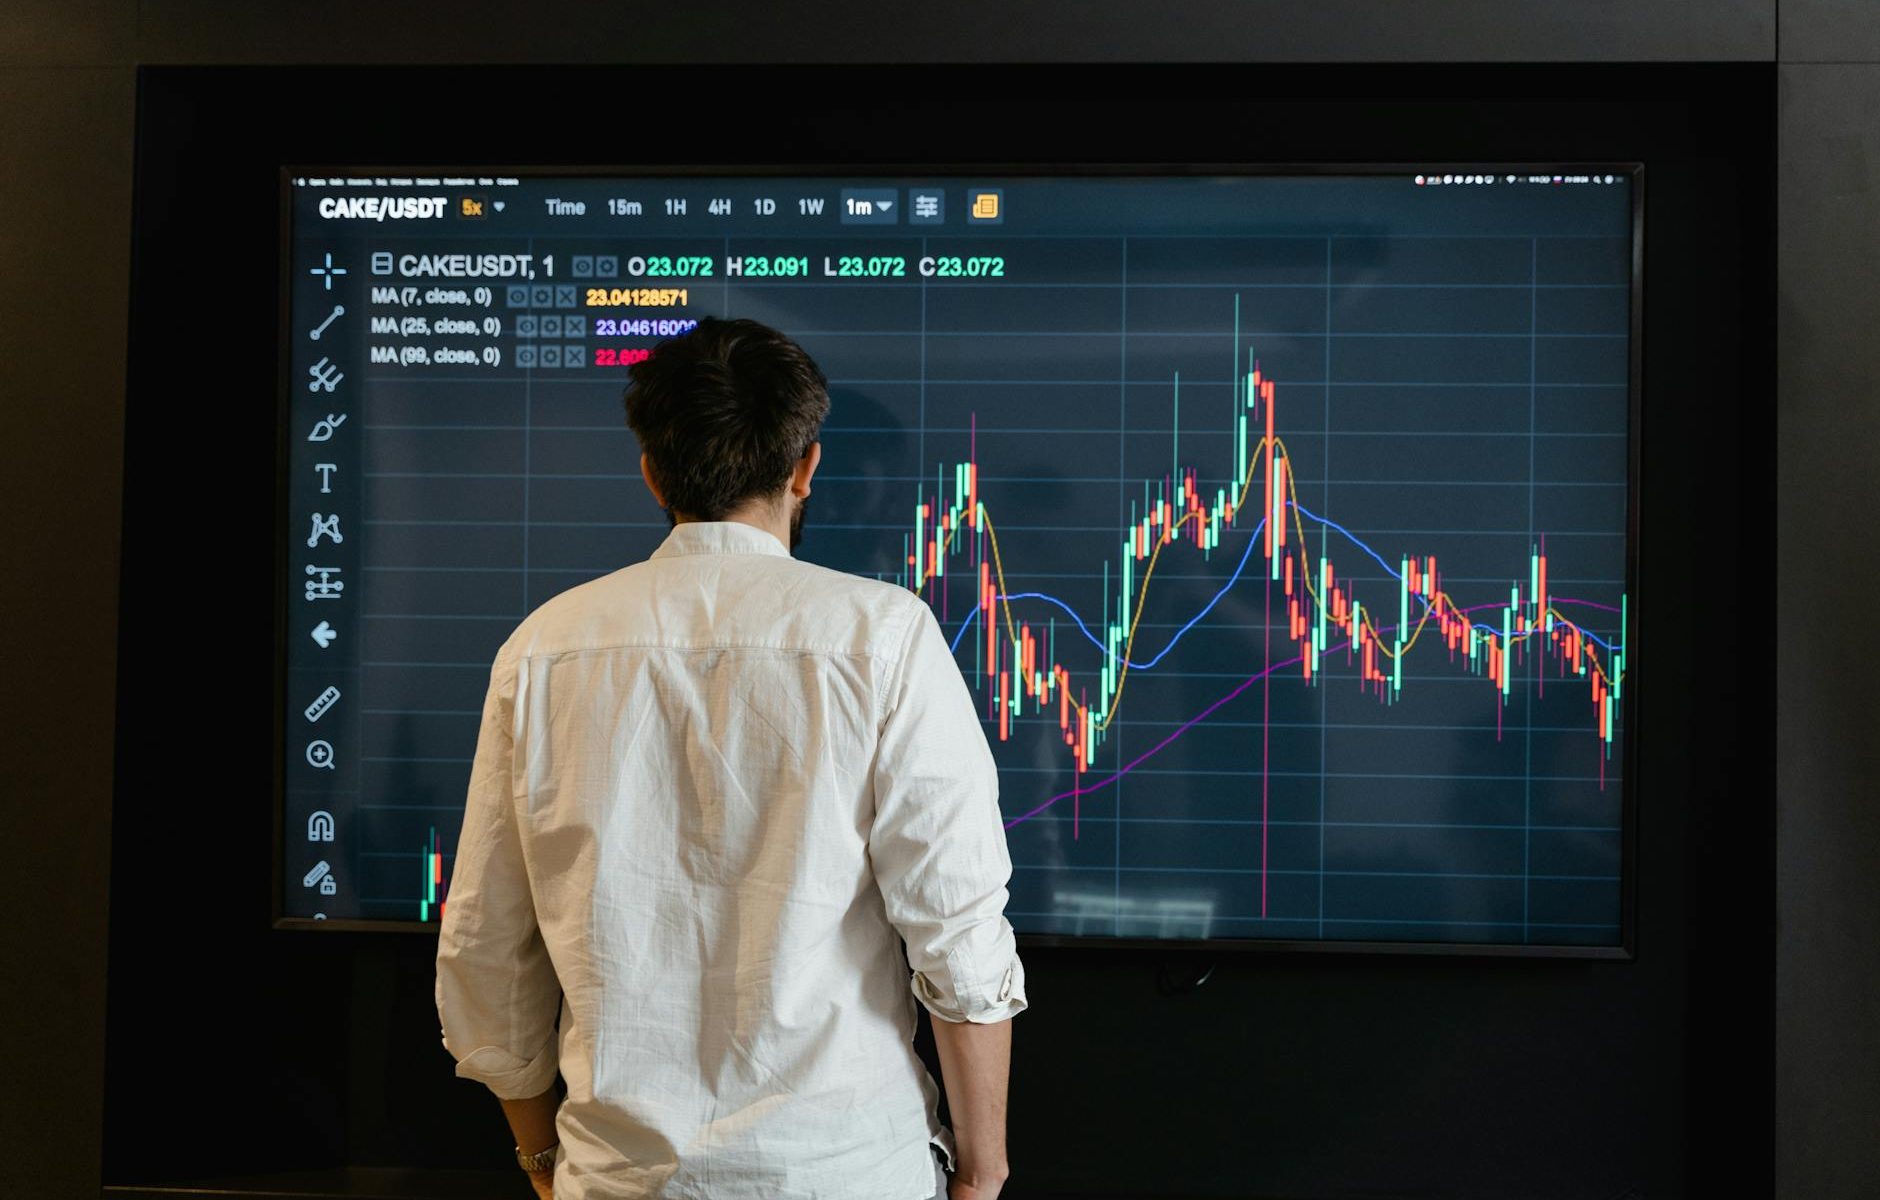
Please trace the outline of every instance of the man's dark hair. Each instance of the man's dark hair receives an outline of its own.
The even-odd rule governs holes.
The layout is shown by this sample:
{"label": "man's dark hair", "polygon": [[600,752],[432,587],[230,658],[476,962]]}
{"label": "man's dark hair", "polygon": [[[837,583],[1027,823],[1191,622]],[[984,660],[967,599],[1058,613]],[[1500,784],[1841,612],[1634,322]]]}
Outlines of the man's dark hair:
{"label": "man's dark hair", "polygon": [[648,459],[649,471],[669,510],[695,520],[718,520],[751,498],[778,494],[818,433],[829,407],[825,375],[800,346],[777,330],[748,319],[724,320],[706,317],[692,331],[659,343],[648,358],[631,366],[624,400],[627,421]]}

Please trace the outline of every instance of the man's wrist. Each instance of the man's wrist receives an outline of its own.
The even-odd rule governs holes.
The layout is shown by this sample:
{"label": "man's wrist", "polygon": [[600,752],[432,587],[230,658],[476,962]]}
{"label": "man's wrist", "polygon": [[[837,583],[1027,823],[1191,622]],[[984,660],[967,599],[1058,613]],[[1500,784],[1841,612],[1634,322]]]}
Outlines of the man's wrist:
{"label": "man's wrist", "polygon": [[532,1154],[523,1152],[518,1145],[515,1150],[518,1165],[526,1172],[532,1175],[553,1174],[559,1146],[558,1142]]}
{"label": "man's wrist", "polygon": [[1010,1177],[1009,1167],[1002,1164],[997,1167],[964,1166],[952,1176],[966,1185],[977,1188],[1004,1184]]}
{"label": "man's wrist", "polygon": [[1004,1154],[993,1155],[962,1152],[956,1158],[954,1176],[973,1186],[980,1186],[1004,1181],[1009,1175],[1009,1163]]}

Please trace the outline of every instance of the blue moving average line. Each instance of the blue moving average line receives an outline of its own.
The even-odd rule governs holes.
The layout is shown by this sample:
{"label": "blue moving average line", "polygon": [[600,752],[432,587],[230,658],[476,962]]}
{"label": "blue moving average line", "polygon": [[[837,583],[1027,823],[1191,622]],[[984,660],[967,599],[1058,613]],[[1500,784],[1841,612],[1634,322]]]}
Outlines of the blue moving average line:
{"label": "blue moving average line", "polygon": [[[1267,520],[1264,516],[1250,532],[1246,547],[1232,574],[1202,609],[1175,633],[1163,650],[1145,663],[1126,662],[1131,669],[1150,670],[1165,657],[1191,628],[1203,619],[1240,578]],[[1110,651],[1089,629],[1079,614],[1060,598],[1041,592],[1001,594],[1000,600],[1038,599],[1053,605],[1066,613],[1088,641],[1107,656],[1120,663],[1125,661],[1123,657]],[[1307,518],[1338,532],[1377,563],[1391,579],[1401,580],[1402,575],[1370,547],[1341,525],[1327,518],[1319,516],[1295,502],[1286,502]],[[975,607],[962,622],[950,644],[950,649],[955,651],[980,610]],[[1587,628],[1580,627],[1583,635],[1606,651],[1612,652],[1612,645]],[[1499,634],[1499,629],[1488,624],[1474,623],[1476,628]],[[1418,595],[1417,599],[1426,611],[1434,607],[1426,597]]]}

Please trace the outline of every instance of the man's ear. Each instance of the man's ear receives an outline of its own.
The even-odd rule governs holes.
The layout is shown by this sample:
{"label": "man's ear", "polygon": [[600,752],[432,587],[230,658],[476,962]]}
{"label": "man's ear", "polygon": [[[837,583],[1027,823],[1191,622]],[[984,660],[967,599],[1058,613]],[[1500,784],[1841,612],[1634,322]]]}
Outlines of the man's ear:
{"label": "man's ear", "polygon": [[806,498],[810,493],[810,482],[820,463],[821,449],[819,441],[812,441],[794,468],[789,487],[793,495]]}
{"label": "man's ear", "polygon": [[640,469],[643,480],[654,498],[656,505],[662,509],[666,507],[662,493],[654,480],[650,470],[648,456],[643,452],[640,457]]}

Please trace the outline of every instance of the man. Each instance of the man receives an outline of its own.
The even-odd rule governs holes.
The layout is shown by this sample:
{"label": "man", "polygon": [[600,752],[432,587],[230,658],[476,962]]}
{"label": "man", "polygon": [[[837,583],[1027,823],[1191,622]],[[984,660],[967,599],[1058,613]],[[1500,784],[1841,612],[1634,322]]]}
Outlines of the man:
{"label": "man", "polygon": [[[997,802],[997,774],[969,693],[932,613],[913,591],[800,563],[791,556],[821,454],[818,432],[829,407],[824,376],[797,344],[756,322],[707,320],[632,367],[625,403],[647,485],[674,525],[652,558],[560,594],[524,619],[495,657],[439,943],[436,994],[445,1043],[461,1076],[482,1081],[500,1098],[537,1193],[566,1200],[662,1197],[720,1200],[995,1200],[1007,1175],[1004,1120],[1012,1016],[1026,1008],[1023,970],[1004,911],[1011,868]],[[916,998],[931,1013],[954,1129],[938,1124],[934,1083],[912,1050]]]}

